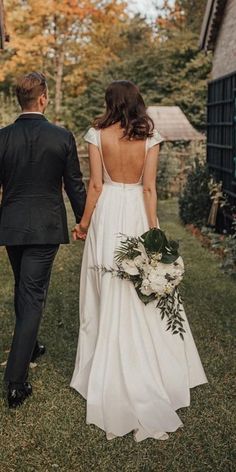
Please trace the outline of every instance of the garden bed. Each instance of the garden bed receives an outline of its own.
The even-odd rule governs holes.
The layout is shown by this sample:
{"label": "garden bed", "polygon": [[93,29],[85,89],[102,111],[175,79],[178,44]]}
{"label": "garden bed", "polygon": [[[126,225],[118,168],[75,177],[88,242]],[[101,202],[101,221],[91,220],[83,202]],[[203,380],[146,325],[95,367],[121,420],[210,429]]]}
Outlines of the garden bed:
{"label": "garden bed", "polygon": [[199,228],[192,224],[187,224],[186,227],[187,230],[200,241],[201,245],[206,248],[213,253],[220,257],[220,268],[226,273],[236,278],[236,234],[229,235],[227,234],[220,234],[214,231],[213,229],[206,227]]}

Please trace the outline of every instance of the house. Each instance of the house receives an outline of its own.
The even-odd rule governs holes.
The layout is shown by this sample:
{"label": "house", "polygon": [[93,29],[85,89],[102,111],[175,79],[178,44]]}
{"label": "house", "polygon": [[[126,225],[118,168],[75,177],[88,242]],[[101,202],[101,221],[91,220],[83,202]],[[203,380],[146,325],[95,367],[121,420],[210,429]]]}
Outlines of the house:
{"label": "house", "polygon": [[[207,160],[211,173],[215,176],[218,181],[222,181],[223,185],[223,191],[227,194],[230,205],[236,205],[236,0],[208,0],[206,5],[205,14],[203,20],[200,41],[201,50],[212,51],[213,55],[213,62],[211,75],[211,79],[208,85],[207,118]],[[226,218],[230,219],[229,213]]]}
{"label": "house", "polygon": [[177,106],[149,106],[147,110],[154,122],[155,126],[166,141],[170,142],[185,141],[183,142],[197,141],[201,141],[205,139],[204,135],[197,131],[191,124],[181,109]]}
{"label": "house", "polygon": [[171,196],[179,196],[184,187],[189,170],[197,156],[200,158],[203,154],[203,146],[205,146],[205,136],[193,127],[179,106],[149,106],[147,110],[154,122],[155,127],[160,133],[165,140],[165,144],[161,147],[159,169],[157,183],[158,189],[158,193],[161,198],[165,198]]}

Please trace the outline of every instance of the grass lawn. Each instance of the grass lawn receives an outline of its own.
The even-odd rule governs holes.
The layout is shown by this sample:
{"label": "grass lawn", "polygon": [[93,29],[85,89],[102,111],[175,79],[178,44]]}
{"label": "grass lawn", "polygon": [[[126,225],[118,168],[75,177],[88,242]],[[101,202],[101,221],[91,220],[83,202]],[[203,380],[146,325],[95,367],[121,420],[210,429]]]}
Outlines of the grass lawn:
{"label": "grass lawn", "polygon": [[[235,391],[233,385],[233,322],[236,311],[236,284],[219,270],[217,258],[202,248],[197,240],[187,232],[178,220],[176,201],[160,202],[159,215],[162,227],[174,238],[179,238],[186,266],[186,275],[182,289],[187,314],[209,383],[191,390],[191,406],[177,411],[185,426],[174,433],[170,433],[170,439],[166,441],[147,440],[138,444],[134,442],[132,434],[109,442],[105,438],[104,432],[85,423],[85,400],[68,387],[73,369],[77,342],[78,320],[79,275],[83,243],[62,246],[55,262],[46,313],[41,328],[40,338],[47,346],[47,353],[30,375],[35,394],[19,409],[13,412],[7,409],[4,400],[0,397],[0,472],[91,472],[124,472],[182,472],[233,471],[233,399]],[[0,364],[6,359],[13,327],[13,311],[12,298],[13,284],[11,272],[4,249],[0,247],[0,330]],[[71,226],[73,221],[70,211]],[[3,377],[3,366],[0,373]]]}

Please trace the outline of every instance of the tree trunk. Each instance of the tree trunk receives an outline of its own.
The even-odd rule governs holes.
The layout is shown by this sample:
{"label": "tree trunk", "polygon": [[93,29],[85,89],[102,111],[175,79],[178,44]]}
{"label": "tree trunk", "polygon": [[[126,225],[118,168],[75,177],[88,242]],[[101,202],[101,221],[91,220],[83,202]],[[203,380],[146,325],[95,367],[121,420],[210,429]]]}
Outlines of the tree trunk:
{"label": "tree trunk", "polygon": [[56,74],[55,95],[55,113],[54,120],[56,124],[60,123],[61,108],[62,98],[62,85],[64,66],[64,59],[65,55],[64,46],[63,44],[60,50],[59,50],[57,59],[56,64]]}
{"label": "tree trunk", "polygon": [[9,42],[10,38],[6,31],[5,14],[3,0],[0,0],[0,50],[3,49],[4,49],[5,42]]}
{"label": "tree trunk", "polygon": [[4,49],[5,36],[4,19],[4,13],[3,2],[4,1],[0,0],[0,49]]}

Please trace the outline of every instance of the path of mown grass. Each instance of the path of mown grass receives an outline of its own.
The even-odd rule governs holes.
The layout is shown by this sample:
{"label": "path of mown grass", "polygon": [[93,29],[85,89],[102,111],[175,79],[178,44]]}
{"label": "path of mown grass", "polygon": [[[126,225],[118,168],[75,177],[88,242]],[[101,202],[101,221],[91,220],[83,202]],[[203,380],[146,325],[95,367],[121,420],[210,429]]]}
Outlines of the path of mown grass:
{"label": "path of mown grass", "polygon": [[[48,353],[31,375],[34,389],[34,396],[17,411],[8,411],[3,400],[0,398],[0,472],[47,472],[56,471],[65,472],[114,471],[151,472],[182,472],[233,471],[233,419],[232,404],[234,392],[232,382],[233,360],[233,320],[236,310],[236,287],[234,282],[220,272],[217,259],[203,248],[199,244],[180,224],[176,215],[177,209],[175,202],[161,202],[160,207],[160,218],[162,225],[172,236],[181,239],[181,246],[187,269],[183,290],[185,298],[185,305],[194,336],[210,383],[191,390],[191,407],[179,410],[179,414],[184,423],[184,427],[171,435],[168,441],[147,440],[139,444],[135,443],[131,434],[107,443],[102,431],[97,428],[85,425],[85,401],[68,387],[72,373],[77,341],[78,325],[78,293],[82,243],[61,247],[54,268],[46,315],[42,325],[40,339],[47,344]],[[10,341],[13,324],[12,309],[12,281],[10,269],[3,249],[0,249],[0,297],[1,307],[0,316],[1,338],[0,362],[4,361]]]}

